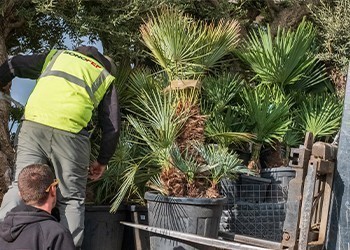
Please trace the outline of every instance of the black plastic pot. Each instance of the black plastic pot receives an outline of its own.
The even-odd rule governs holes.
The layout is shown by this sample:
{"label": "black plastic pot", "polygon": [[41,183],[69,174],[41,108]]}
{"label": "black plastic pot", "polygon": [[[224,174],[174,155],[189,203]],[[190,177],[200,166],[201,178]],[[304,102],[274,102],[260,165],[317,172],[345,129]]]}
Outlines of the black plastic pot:
{"label": "black plastic pot", "polygon": [[85,213],[85,223],[84,238],[82,246],[82,250],[121,250],[123,241],[124,233],[124,226],[120,224],[120,221],[125,221],[127,217],[128,212],[125,207],[121,207],[117,212],[113,214],[109,212],[110,206],[93,206],[86,206]]}
{"label": "black plastic pot", "polygon": [[[150,248],[150,235],[148,231],[137,229],[133,229],[133,233],[134,249],[137,250],[149,250]],[[131,222],[137,224],[148,225],[148,212],[147,208],[142,206],[136,205],[131,205],[129,208],[131,218]]]}
{"label": "black plastic pot", "polygon": [[295,170],[290,167],[278,167],[276,168],[272,168],[262,169],[261,174],[262,177],[271,179],[271,184],[268,189],[267,194],[267,202],[278,202],[278,203],[287,201],[288,193],[288,189],[289,183],[291,179],[295,178],[296,174]]}
{"label": "black plastic pot", "polygon": [[260,203],[265,201],[266,197],[266,193],[269,185],[270,185],[271,181],[270,179],[259,177],[253,176],[241,175],[237,181],[237,199],[240,201],[248,202],[253,203]]}
{"label": "black plastic pot", "polygon": [[[156,193],[157,192],[146,192],[145,197],[147,201],[149,225],[154,227],[194,234],[211,238],[217,238],[223,206],[226,202],[226,198],[211,199],[205,198],[166,197]],[[202,245],[174,239],[171,235],[167,236],[155,234],[150,234],[150,245],[152,250],[180,250],[184,249],[188,250],[201,249],[214,249]]]}

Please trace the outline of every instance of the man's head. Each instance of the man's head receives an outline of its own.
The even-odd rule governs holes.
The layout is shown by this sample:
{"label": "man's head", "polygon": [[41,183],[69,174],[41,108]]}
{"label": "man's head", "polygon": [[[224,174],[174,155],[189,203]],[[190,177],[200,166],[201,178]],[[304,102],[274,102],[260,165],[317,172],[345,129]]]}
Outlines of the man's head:
{"label": "man's head", "polygon": [[20,173],[18,179],[18,185],[19,191],[23,201],[28,205],[37,206],[41,206],[49,201],[50,205],[55,206],[56,198],[56,187],[58,183],[54,178],[54,175],[49,166],[42,164],[33,164],[24,168]]}

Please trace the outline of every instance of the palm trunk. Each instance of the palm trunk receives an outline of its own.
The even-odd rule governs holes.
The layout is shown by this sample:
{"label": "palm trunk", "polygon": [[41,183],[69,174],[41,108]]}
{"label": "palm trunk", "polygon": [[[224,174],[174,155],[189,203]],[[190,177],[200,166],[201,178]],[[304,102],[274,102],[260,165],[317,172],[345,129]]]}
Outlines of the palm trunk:
{"label": "palm trunk", "polygon": [[249,162],[248,167],[250,169],[256,172],[257,173],[259,173],[261,169],[260,158],[260,154],[262,146],[262,144],[260,143],[255,143],[254,145],[253,143],[252,154],[251,161]]}

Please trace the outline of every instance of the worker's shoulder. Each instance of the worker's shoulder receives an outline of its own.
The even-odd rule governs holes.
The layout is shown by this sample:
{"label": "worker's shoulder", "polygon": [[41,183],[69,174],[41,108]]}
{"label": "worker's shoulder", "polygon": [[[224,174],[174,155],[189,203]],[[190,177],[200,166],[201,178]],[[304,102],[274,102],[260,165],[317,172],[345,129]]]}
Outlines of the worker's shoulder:
{"label": "worker's shoulder", "polygon": [[57,221],[52,219],[53,220],[44,220],[40,222],[39,223],[42,230],[44,233],[47,229],[48,230],[52,233],[58,234],[62,234],[69,233],[69,230]]}

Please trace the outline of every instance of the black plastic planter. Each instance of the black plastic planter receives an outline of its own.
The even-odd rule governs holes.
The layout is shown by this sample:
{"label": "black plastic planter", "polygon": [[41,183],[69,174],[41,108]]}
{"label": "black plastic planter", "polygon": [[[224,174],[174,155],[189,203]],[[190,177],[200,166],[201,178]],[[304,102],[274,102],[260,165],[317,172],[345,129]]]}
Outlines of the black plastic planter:
{"label": "black plastic planter", "polygon": [[[136,250],[149,250],[150,248],[150,235],[148,231],[133,228],[133,232],[134,248]],[[129,208],[132,223],[140,224],[144,225],[148,225],[148,213],[147,208],[142,206],[136,205],[131,205]]]}
{"label": "black plastic planter", "polygon": [[120,224],[120,221],[125,221],[127,217],[127,213],[128,211],[124,208],[120,208],[115,214],[109,213],[110,206],[86,206],[85,213],[85,223],[84,238],[82,248],[82,250],[121,250],[123,241],[124,231],[124,226]]}
{"label": "black plastic planter", "polygon": [[267,189],[271,182],[271,179],[264,178],[260,177],[243,175],[241,175],[236,182],[231,180],[223,180],[222,183],[223,194],[226,196],[230,195],[228,193],[232,192],[229,187],[236,189],[234,195],[236,200],[252,203],[260,203],[265,201]]}
{"label": "black plastic planter", "polygon": [[287,201],[288,193],[288,189],[289,183],[291,179],[295,178],[296,174],[295,170],[290,167],[278,167],[276,168],[272,168],[262,169],[261,174],[262,177],[271,179],[272,182],[268,189],[267,196],[267,202],[271,202],[282,203]]}
{"label": "black plastic planter", "polygon": [[[223,206],[226,202],[226,198],[211,199],[205,198],[166,197],[156,193],[157,192],[146,192],[145,197],[147,201],[149,225],[155,227],[199,235],[211,238],[217,238]],[[184,241],[175,240],[171,237],[155,234],[150,234],[150,245],[152,250],[177,250],[212,249],[212,248]]]}

